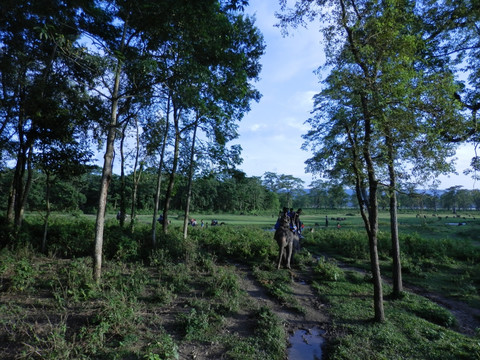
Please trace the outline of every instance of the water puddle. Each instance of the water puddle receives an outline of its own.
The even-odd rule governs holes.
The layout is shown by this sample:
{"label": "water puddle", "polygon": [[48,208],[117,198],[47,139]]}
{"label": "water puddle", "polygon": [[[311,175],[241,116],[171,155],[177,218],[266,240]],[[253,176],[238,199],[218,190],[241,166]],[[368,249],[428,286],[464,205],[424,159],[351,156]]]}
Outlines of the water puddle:
{"label": "water puddle", "polygon": [[288,350],[288,360],[320,360],[322,357],[322,351],[321,347],[325,340],[322,335],[326,332],[316,327],[308,330],[303,329],[297,330],[290,338],[290,342],[291,346]]}

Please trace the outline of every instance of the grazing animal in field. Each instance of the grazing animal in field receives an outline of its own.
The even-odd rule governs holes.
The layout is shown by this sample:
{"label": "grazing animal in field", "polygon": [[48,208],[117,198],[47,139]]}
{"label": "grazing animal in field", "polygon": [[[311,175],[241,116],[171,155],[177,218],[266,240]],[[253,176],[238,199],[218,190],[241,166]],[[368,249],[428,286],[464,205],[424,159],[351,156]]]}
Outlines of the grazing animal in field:
{"label": "grazing animal in field", "polygon": [[297,234],[293,232],[290,228],[290,218],[287,213],[282,213],[279,223],[279,226],[275,232],[274,237],[279,247],[279,251],[278,264],[277,268],[280,269],[281,267],[282,261],[286,263],[287,268],[290,269],[291,267],[290,263],[294,248],[294,247],[298,247],[299,242],[299,238]]}

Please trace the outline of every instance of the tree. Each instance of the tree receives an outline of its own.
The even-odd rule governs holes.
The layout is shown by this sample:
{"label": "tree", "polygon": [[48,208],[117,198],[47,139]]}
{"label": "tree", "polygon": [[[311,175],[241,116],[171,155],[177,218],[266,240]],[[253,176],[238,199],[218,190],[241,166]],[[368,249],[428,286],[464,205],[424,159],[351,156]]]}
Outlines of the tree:
{"label": "tree", "polygon": [[[457,117],[451,127],[444,129],[443,133],[446,139],[455,143],[470,142],[476,147],[479,141],[478,123],[478,112],[480,108],[480,93],[478,84],[480,83],[480,34],[478,30],[478,24],[480,20],[480,8],[477,1],[447,1],[443,2],[429,1],[422,2],[422,17],[426,34],[425,38],[435,44],[435,51],[428,56],[437,61],[454,61],[455,67],[451,67],[451,71],[456,74],[457,80],[461,86],[450,93],[450,104],[454,106],[461,106],[463,110],[462,116]],[[465,173],[472,173],[474,178],[478,178],[478,172],[480,168],[480,158],[475,154],[471,162],[471,170]]]}
{"label": "tree", "polygon": [[[260,69],[258,62],[264,48],[262,38],[251,19],[239,15],[237,11],[232,11],[230,4],[223,4],[212,1],[201,6],[203,13],[198,12],[198,4],[192,5],[195,9],[191,9],[191,18],[178,25],[178,39],[169,69],[174,75],[167,81],[172,103],[172,122],[174,134],[172,166],[170,170],[164,205],[163,220],[164,232],[167,232],[168,220],[168,212],[173,192],[180,151],[181,137],[197,123],[191,119],[191,113],[199,112],[200,116],[198,126],[222,148],[226,142],[236,136],[235,122],[241,119],[251,100],[258,100],[260,94],[251,86],[251,80],[257,79]],[[197,34],[205,34],[200,39]]]}
{"label": "tree", "polygon": [[0,42],[3,46],[0,52],[1,92],[0,131],[1,151],[7,150],[16,160],[15,171],[10,191],[7,210],[7,217],[16,228],[20,227],[32,180],[33,162],[35,152],[46,141],[64,141],[63,131],[71,135],[71,129],[79,125],[89,107],[85,102],[84,87],[77,79],[82,79],[82,74],[75,67],[70,57],[76,51],[72,45],[79,36],[77,25],[80,18],[78,9],[89,1],[62,2],[26,1],[24,2],[2,2],[0,10],[2,17],[0,28]]}
{"label": "tree", "polygon": [[270,172],[266,172],[263,176],[263,184],[267,189],[276,193],[279,195],[280,201],[285,206],[289,208],[293,206],[293,199],[294,195],[298,194],[304,191],[303,188],[304,181],[291,175],[280,174],[280,175]]}
{"label": "tree", "polygon": [[90,160],[91,154],[81,149],[78,144],[73,140],[70,144],[61,143],[51,144],[43,144],[44,149],[38,156],[36,163],[46,176],[45,183],[45,207],[46,213],[44,219],[44,231],[42,241],[41,251],[45,254],[47,246],[47,239],[49,219],[51,211],[50,201],[51,195],[51,190],[52,186],[57,179],[62,180],[73,178],[82,175],[87,169],[85,165]]}
{"label": "tree", "polygon": [[[444,160],[451,149],[440,141],[443,128],[454,120],[457,108],[453,106],[445,107],[455,85],[445,63],[424,62],[425,54],[432,52],[424,40],[424,29],[418,26],[421,22],[414,10],[414,3],[407,1],[386,1],[375,3],[364,1],[305,1],[297,1],[295,10],[280,17],[284,25],[299,25],[305,17],[320,17],[327,42],[328,65],[333,68],[325,83],[327,87],[317,98],[316,111],[321,114],[310,122],[315,128],[306,135],[307,142],[314,145],[327,139],[329,144],[334,144],[335,155],[325,164],[319,164],[320,159],[325,160],[327,155],[324,148],[308,161],[310,170],[326,171],[329,175],[355,183],[358,201],[369,239],[374,287],[375,320],[380,321],[384,319],[381,290],[381,283],[376,246],[378,226],[378,191],[383,178],[388,181],[387,187],[390,199],[392,246],[393,251],[394,295],[398,295],[402,290],[396,212],[397,178],[405,174],[397,164],[410,162],[416,171],[429,175],[450,170]],[[316,123],[324,119],[333,123],[326,125]],[[331,13],[327,4],[334,6],[338,11]],[[345,173],[344,168],[351,169],[353,176]],[[347,152],[341,146],[348,143]]]}
{"label": "tree", "polygon": [[457,200],[458,194],[462,186],[458,185],[459,186],[453,186],[448,188],[445,193],[441,196],[441,199],[443,207],[449,210],[451,209],[453,214],[456,214],[457,210]]}

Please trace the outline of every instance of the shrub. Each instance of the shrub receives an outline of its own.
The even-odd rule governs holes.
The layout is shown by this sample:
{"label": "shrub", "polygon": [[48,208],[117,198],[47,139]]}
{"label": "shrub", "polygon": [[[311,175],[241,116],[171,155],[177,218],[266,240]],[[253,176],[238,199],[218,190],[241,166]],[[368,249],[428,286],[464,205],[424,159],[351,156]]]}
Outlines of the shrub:
{"label": "shrub", "polygon": [[62,282],[66,287],[64,296],[68,297],[75,302],[85,301],[94,298],[98,293],[98,289],[93,279],[92,270],[92,260],[89,256],[88,258],[81,258],[72,260],[68,265],[60,268],[59,274],[63,280]]}
{"label": "shrub", "polygon": [[[456,318],[451,314],[451,312],[444,308],[431,301],[419,297],[418,301],[413,301],[407,302],[407,309],[415,314],[420,317],[426,320],[438,325],[449,328],[456,326],[457,322]],[[406,296],[412,296],[411,294]]]}
{"label": "shrub", "polygon": [[284,327],[279,318],[267,307],[262,307],[256,312],[256,317],[258,320],[255,330],[255,334],[258,339],[258,346],[268,354],[270,359],[280,359],[284,358],[286,351],[286,343]]}
{"label": "shrub", "polygon": [[148,350],[148,354],[144,356],[144,360],[175,360],[179,359],[178,347],[170,335],[162,330],[158,336],[160,338],[153,344],[149,345]]}
{"label": "shrub", "polygon": [[104,238],[104,253],[107,259],[115,259],[123,261],[130,261],[138,259],[139,249],[139,245],[127,229],[123,228],[116,224],[111,224],[105,227]]}
{"label": "shrub", "polygon": [[343,275],[343,271],[337,266],[335,262],[331,260],[327,260],[323,257],[318,260],[318,261],[314,269],[314,273],[315,273],[318,281],[337,281]]}
{"label": "shrub", "polygon": [[[346,257],[349,257],[355,259],[368,259],[369,253],[368,246],[368,242],[365,234],[362,232],[350,230],[341,231],[333,230],[327,230],[319,232],[313,234],[318,251],[326,251],[338,253]],[[308,244],[313,241],[308,240]]]}
{"label": "shrub", "polygon": [[52,222],[49,226],[47,245],[47,249],[52,252],[58,254],[63,257],[69,258],[74,257],[85,257],[91,255],[94,243],[95,223],[85,218],[61,218],[52,218]]}
{"label": "shrub", "polygon": [[15,262],[13,272],[14,272],[11,278],[12,283],[11,284],[11,289],[15,291],[25,291],[29,289],[33,285],[35,281],[35,270],[31,263],[30,259],[24,258],[20,258]]}
{"label": "shrub", "polygon": [[273,238],[273,234],[258,228],[244,227],[217,226],[206,229],[196,229],[196,231],[191,231],[191,235],[198,243],[203,250],[214,255],[219,259],[225,261],[238,261],[256,263],[261,263],[273,260],[277,254],[277,246]]}
{"label": "shrub", "polygon": [[215,310],[210,303],[204,300],[194,300],[191,305],[193,307],[186,313],[180,314],[177,318],[178,325],[183,331],[185,338],[189,340],[212,341],[212,338],[218,329],[223,319]]}

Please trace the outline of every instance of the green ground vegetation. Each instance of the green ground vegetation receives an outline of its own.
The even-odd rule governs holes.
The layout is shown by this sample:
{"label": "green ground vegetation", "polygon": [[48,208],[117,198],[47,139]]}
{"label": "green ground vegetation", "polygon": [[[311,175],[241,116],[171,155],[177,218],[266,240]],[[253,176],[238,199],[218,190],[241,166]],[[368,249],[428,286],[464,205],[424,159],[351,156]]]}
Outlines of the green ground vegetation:
{"label": "green ground vegetation", "polygon": [[[208,221],[214,218],[227,225],[190,228],[189,237],[184,241],[176,218],[167,236],[162,236],[155,252],[148,248],[150,237],[150,220],[140,218],[133,234],[121,228],[110,213],[105,232],[105,265],[101,285],[96,285],[92,278],[91,250],[93,246],[94,221],[84,216],[53,215],[49,230],[48,255],[38,253],[42,232],[41,216],[28,215],[16,241],[10,238],[7,226],[2,224],[0,260],[0,325],[1,359],[178,359],[181,347],[210,348],[229,359],[281,359],[285,357],[288,337],[280,320],[270,309],[255,305],[241,286],[238,267],[249,269],[272,297],[288,305],[291,311],[303,312],[292,298],[291,281],[288,271],[274,269],[277,249],[271,229],[275,220],[270,213],[259,216],[212,214],[191,215],[198,220]],[[480,359],[479,337],[458,334],[455,319],[450,312],[421,296],[406,293],[400,300],[389,299],[390,287],[384,286],[386,323],[377,325],[371,321],[373,314],[372,287],[368,273],[341,270],[338,260],[364,268],[368,267],[367,241],[358,214],[314,212],[306,210],[303,219],[306,228],[302,251],[295,255],[295,271],[311,271],[317,296],[326,304],[332,323],[325,357],[332,359]],[[480,225],[473,214],[465,214],[466,225],[458,226],[447,225],[448,219],[410,213],[401,215],[401,245],[405,280],[419,285],[430,291],[467,302],[474,307],[479,307],[480,257],[477,235]],[[388,226],[388,217],[382,214],[379,246],[383,273],[388,275],[390,264]],[[248,330],[241,336],[227,330],[230,322],[246,312],[249,320]],[[328,229],[325,223],[325,215],[343,220],[330,220]]]}

